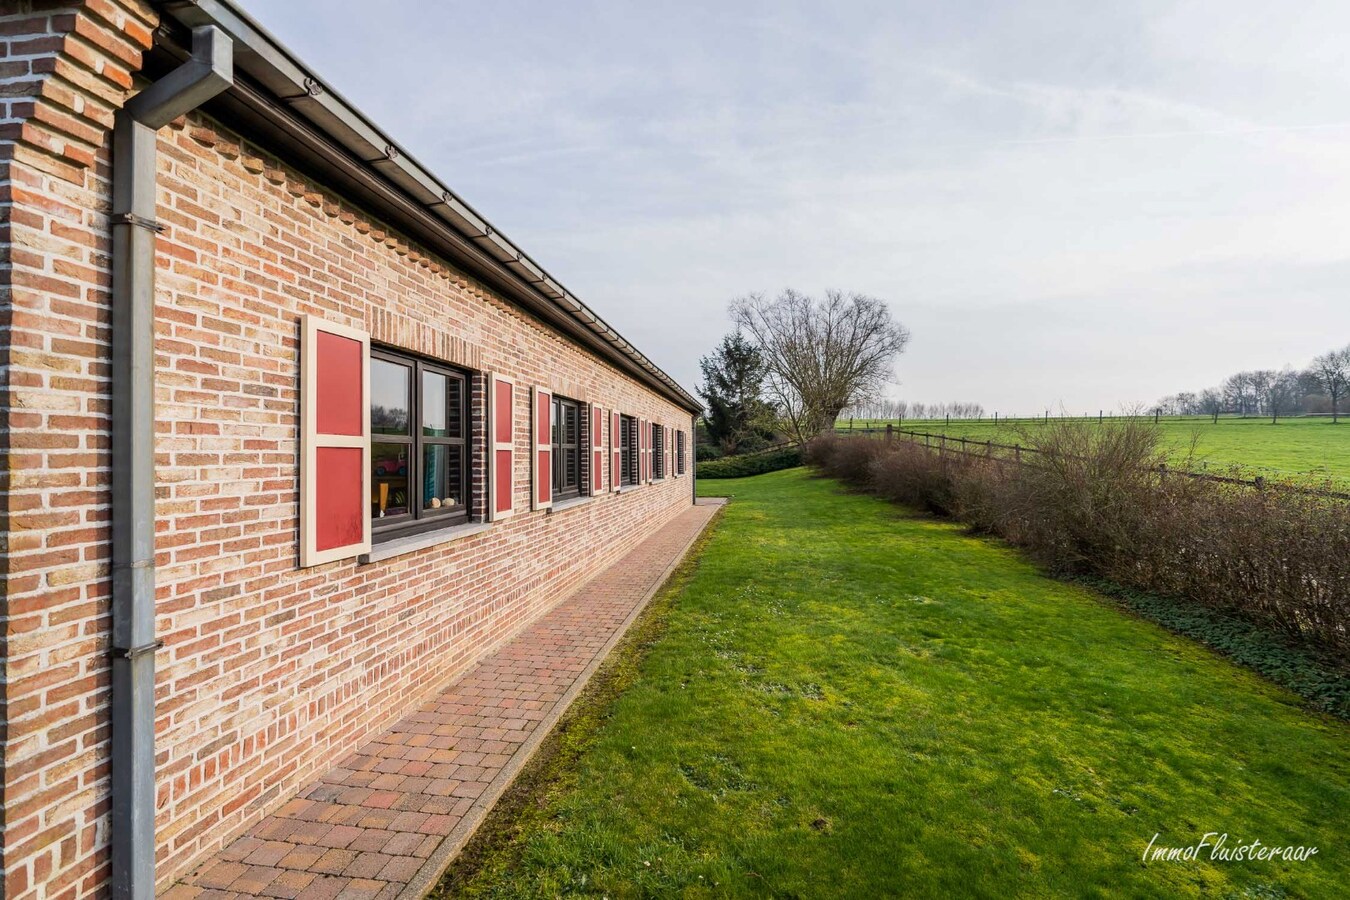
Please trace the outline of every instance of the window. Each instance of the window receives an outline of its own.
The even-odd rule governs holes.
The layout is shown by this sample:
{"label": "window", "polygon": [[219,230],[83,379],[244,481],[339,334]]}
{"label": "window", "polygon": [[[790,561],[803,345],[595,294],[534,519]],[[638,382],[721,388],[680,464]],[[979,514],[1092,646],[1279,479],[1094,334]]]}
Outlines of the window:
{"label": "window", "polygon": [[638,436],[638,422],[634,417],[624,415],[620,417],[621,427],[621,460],[622,468],[620,485],[625,486],[631,486],[639,483]]}
{"label": "window", "polygon": [[424,530],[468,519],[468,378],[463,372],[405,355],[372,348],[370,364],[371,428],[371,509],[373,540]]}
{"label": "window", "polygon": [[682,429],[675,433],[676,443],[676,458],[675,462],[676,474],[681,476],[685,474],[685,433]]}
{"label": "window", "polygon": [[664,426],[653,423],[651,427],[652,433],[653,459],[653,471],[652,476],[653,480],[660,480],[666,477],[666,465],[665,442],[666,432]]}
{"label": "window", "polygon": [[576,401],[554,395],[552,402],[551,423],[553,499],[557,500],[579,496],[581,487],[581,407]]}

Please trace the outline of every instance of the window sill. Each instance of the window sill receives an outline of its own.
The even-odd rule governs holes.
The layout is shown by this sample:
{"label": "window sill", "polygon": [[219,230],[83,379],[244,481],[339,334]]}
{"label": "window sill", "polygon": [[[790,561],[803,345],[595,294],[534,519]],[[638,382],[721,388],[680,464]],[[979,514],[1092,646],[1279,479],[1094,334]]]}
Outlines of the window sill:
{"label": "window sill", "polygon": [[640,484],[631,484],[629,485],[623,485],[618,489],[617,493],[622,494],[631,492],[637,490],[643,486]]}
{"label": "window sill", "polygon": [[588,495],[583,495],[555,502],[546,510],[550,514],[556,513],[594,501],[595,497]]}
{"label": "window sill", "polygon": [[467,522],[461,524],[401,538],[397,538],[372,546],[371,552],[358,556],[358,565],[375,563],[408,553],[436,546],[456,540],[485,532],[491,528],[490,523],[476,522]]}

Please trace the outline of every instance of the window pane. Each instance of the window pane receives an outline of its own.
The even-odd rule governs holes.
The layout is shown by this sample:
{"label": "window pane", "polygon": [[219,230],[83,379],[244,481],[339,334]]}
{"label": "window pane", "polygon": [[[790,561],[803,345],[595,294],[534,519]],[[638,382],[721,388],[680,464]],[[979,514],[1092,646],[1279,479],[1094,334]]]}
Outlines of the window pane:
{"label": "window pane", "polygon": [[372,358],[370,369],[371,393],[371,425],[373,433],[405,435],[409,434],[409,402],[410,368],[378,358]]}
{"label": "window pane", "polygon": [[449,437],[447,407],[447,377],[439,373],[423,371],[422,376],[422,434],[428,437]]}
{"label": "window pane", "polygon": [[404,444],[376,442],[372,444],[372,518],[377,519],[409,514],[408,485],[408,445]]}
{"label": "window pane", "polygon": [[463,448],[456,445],[425,445],[423,449],[423,466],[422,477],[423,487],[422,502],[424,511],[433,513],[438,510],[460,508],[465,504],[461,492],[463,461]]}

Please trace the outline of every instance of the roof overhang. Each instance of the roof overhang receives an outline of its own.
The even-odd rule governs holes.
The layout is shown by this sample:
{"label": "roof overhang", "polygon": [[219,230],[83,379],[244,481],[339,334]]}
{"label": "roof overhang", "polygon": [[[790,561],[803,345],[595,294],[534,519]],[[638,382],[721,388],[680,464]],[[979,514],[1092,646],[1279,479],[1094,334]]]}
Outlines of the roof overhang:
{"label": "roof overhang", "polygon": [[[344,98],[321,81],[269,33],[227,0],[162,0],[157,4],[163,13],[155,50],[165,64],[186,58],[190,28],[213,24],[234,39],[235,85],[207,106],[206,110],[371,211],[501,293],[503,297],[690,412],[703,412],[699,402],[469,205],[427,170]],[[157,65],[152,54],[146,68]]]}

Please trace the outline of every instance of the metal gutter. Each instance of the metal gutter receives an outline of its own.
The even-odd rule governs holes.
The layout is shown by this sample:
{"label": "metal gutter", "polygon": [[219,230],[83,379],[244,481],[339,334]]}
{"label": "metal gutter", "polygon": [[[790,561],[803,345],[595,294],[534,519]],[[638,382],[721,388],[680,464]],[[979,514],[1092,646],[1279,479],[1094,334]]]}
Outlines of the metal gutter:
{"label": "metal gutter", "polygon": [[155,635],[154,316],[156,220],[157,130],[225,89],[232,81],[231,41],[218,29],[208,26],[193,31],[191,58],[126,102],[115,114],[113,136],[111,317],[112,515],[111,853],[113,897],[152,900],[155,890],[155,651],[161,646]]}
{"label": "metal gutter", "polygon": [[229,92],[225,102],[267,119],[269,127],[282,129],[309,152],[322,153],[330,165],[343,165],[337,156],[346,156],[348,176],[362,183],[363,190],[407,218],[419,225],[419,238],[454,249],[453,261],[468,265],[519,304],[553,324],[688,411],[702,412],[701,404],[473,208],[427,170],[337,92],[325,85],[273,36],[229,0],[162,0],[157,4],[171,20],[190,29],[212,24],[234,39],[236,67],[243,76]]}

